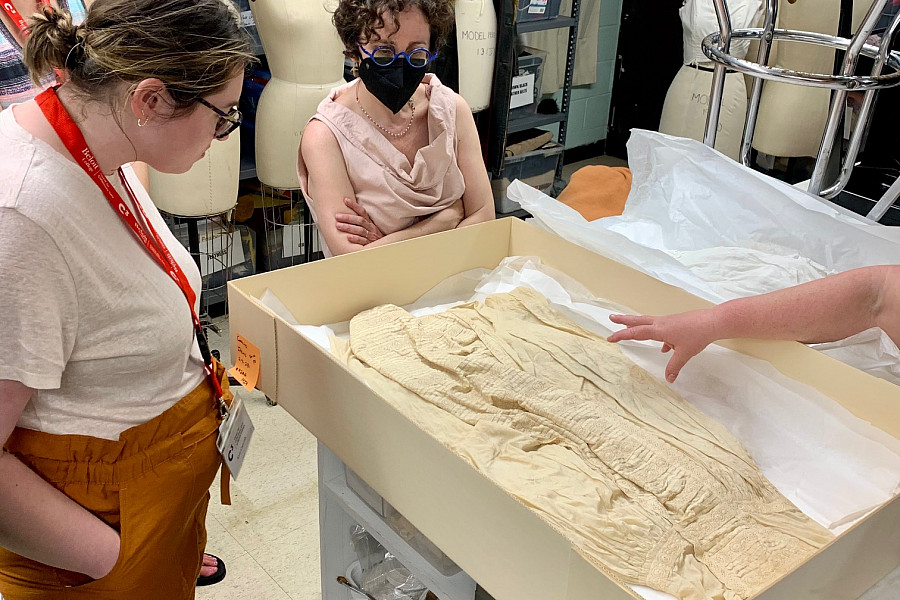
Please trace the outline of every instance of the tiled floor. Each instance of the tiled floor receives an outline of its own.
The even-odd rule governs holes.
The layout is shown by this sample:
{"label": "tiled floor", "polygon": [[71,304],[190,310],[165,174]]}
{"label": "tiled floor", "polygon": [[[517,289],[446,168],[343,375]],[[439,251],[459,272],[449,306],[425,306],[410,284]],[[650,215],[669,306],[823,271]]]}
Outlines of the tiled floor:
{"label": "tiled floor", "polygon": [[[208,536],[207,550],[223,559],[227,567],[227,578],[219,584],[197,590],[197,600],[317,600],[320,596],[318,512],[315,439],[279,406],[269,406],[260,391],[251,393],[241,388],[236,393],[241,394],[255,427],[255,433],[239,478],[231,484],[232,506],[224,506],[219,503],[219,482],[214,484],[207,522]],[[210,331],[210,346],[220,350],[223,363],[230,365],[227,318],[220,318],[215,321],[222,331],[221,337]]]}

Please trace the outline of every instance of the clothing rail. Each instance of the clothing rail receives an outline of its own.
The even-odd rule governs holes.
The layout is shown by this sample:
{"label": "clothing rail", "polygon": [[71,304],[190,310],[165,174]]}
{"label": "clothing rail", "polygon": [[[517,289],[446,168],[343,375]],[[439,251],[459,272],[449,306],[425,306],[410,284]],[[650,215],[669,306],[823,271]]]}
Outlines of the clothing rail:
{"label": "clothing rail", "polygon": [[[721,31],[709,35],[702,41],[702,50],[715,64],[704,141],[709,146],[714,146],[724,88],[726,68],[754,76],[740,155],[742,165],[749,165],[751,148],[760,102],[763,79],[799,85],[835,89],[824,133],[808,190],[827,199],[836,197],[847,184],[857,157],[878,90],[900,84],[900,53],[889,49],[900,22],[900,10],[893,16],[878,46],[868,43],[869,39],[891,0],[875,0],[852,39],[818,33],[774,28],[778,10],[778,0],[767,0],[765,27],[732,30],[729,10],[724,0],[713,0]],[[835,74],[809,73],[767,65],[772,44],[775,40],[810,44],[845,50],[840,72]],[[864,91],[864,97],[856,126],[851,135],[847,153],[836,180],[826,185],[825,173],[840,127],[849,91]],[[760,41],[756,62],[736,58],[728,52],[733,39],[755,39]],[[894,184],[869,213],[869,218],[879,220],[900,194],[900,185]],[[870,75],[854,75],[860,54],[875,59]],[[883,73],[888,66],[893,72]]]}

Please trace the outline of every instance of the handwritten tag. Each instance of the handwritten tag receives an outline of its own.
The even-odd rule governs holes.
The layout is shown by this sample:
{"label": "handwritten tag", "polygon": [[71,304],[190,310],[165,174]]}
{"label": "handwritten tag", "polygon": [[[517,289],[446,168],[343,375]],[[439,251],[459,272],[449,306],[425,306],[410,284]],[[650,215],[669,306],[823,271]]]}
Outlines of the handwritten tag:
{"label": "handwritten tag", "polygon": [[236,337],[236,345],[237,355],[235,358],[235,366],[228,371],[243,387],[249,391],[253,391],[258,381],[260,369],[260,353],[259,348],[238,334]]}

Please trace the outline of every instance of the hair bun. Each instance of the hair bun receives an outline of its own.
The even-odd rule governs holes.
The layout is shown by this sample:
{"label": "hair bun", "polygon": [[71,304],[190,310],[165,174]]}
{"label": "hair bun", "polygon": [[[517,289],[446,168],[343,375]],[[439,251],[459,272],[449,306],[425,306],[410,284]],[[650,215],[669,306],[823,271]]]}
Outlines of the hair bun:
{"label": "hair bun", "polygon": [[69,57],[72,50],[80,43],[78,28],[73,22],[71,14],[67,11],[44,5],[39,12],[31,16],[28,38],[25,49],[26,64],[31,72],[32,79],[37,83],[54,69],[67,69],[67,57],[72,64],[75,57]]}
{"label": "hair bun", "polygon": [[78,42],[76,35],[77,27],[73,22],[71,14],[67,10],[58,9],[48,5],[42,5],[39,12],[34,15],[32,19],[31,33],[41,23],[45,23],[47,27],[48,32],[55,30],[61,41],[70,41],[73,46]]}

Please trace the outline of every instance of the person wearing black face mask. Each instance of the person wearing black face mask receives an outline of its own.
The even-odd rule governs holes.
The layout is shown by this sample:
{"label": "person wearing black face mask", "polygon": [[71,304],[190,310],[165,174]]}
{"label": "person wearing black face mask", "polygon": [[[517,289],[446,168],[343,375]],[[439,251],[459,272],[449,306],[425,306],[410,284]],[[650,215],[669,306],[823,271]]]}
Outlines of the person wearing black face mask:
{"label": "person wearing black face mask", "polygon": [[403,52],[395,54],[392,46],[380,46],[372,52],[360,45],[361,52],[366,56],[357,69],[358,75],[369,92],[395,115],[408,103],[426,74],[425,68],[437,55],[424,48],[418,48],[409,53]]}
{"label": "person wearing black face mask", "polygon": [[341,0],[332,18],[359,79],[331,91],[303,132],[298,160],[299,181],[318,227],[327,257],[493,219],[493,199],[471,110],[462,98],[427,71],[452,28],[454,17],[452,0]]}

